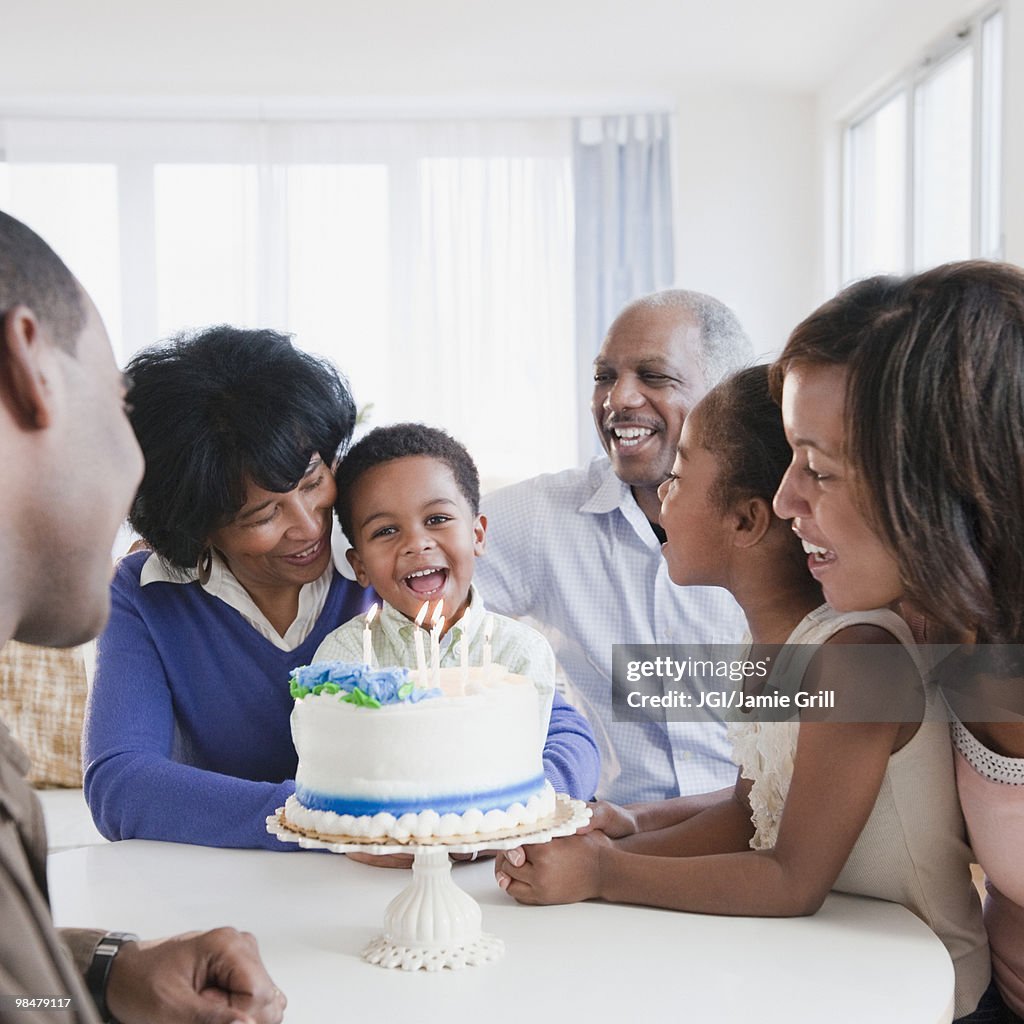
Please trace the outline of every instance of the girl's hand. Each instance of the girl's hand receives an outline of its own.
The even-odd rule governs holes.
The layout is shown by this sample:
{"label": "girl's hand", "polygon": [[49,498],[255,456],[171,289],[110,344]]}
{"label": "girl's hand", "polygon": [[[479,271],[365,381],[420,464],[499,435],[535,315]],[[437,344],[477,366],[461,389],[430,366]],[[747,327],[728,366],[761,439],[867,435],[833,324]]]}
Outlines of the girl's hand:
{"label": "girl's hand", "polygon": [[628,808],[605,801],[599,801],[588,804],[592,812],[592,817],[586,824],[579,829],[577,834],[581,835],[595,831],[601,831],[610,838],[615,839],[635,834],[640,831],[635,813]]}
{"label": "girl's hand", "polygon": [[497,855],[495,867],[495,876],[499,886],[520,903],[538,905],[573,903],[598,897],[600,893],[600,862],[602,851],[611,848],[613,842],[602,832],[593,831],[526,847],[519,847]]}

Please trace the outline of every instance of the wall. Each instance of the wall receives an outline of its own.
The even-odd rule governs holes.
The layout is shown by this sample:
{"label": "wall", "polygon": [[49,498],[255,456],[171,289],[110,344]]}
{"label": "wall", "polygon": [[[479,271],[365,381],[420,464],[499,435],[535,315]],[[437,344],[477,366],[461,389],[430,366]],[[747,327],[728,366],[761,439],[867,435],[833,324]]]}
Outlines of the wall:
{"label": "wall", "polygon": [[810,311],[815,302],[817,184],[815,180],[814,107],[812,98],[736,89],[680,94],[677,100],[677,161],[676,258],[677,276],[684,285],[716,295],[735,309],[751,336],[756,351],[767,356],[778,351],[795,324]]}

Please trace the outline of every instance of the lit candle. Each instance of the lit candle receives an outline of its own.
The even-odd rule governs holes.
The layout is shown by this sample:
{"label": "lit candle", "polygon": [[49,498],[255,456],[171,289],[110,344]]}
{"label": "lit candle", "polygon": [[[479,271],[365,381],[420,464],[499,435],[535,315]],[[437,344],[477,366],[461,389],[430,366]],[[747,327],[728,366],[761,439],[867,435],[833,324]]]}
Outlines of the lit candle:
{"label": "lit candle", "polygon": [[415,618],[415,631],[414,640],[418,685],[427,688],[427,673],[422,631],[421,628],[429,607],[429,602],[424,602]]}
{"label": "lit candle", "polygon": [[371,625],[378,611],[378,604],[374,603],[370,608],[367,613],[364,620],[363,643],[363,661],[368,667],[372,667],[372,661],[373,657]]}
{"label": "lit candle", "polygon": [[490,666],[492,657],[491,642],[493,627],[493,616],[489,613],[484,620],[484,636],[482,658],[482,664],[485,668]]}

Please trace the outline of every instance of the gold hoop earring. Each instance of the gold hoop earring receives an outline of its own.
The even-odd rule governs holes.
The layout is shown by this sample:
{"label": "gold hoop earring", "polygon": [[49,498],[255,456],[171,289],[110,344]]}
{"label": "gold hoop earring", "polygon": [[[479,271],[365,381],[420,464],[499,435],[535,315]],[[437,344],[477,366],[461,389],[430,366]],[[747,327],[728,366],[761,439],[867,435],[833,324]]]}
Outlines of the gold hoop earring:
{"label": "gold hoop earring", "polygon": [[196,568],[197,578],[201,585],[208,583],[212,572],[212,547],[208,546],[200,552]]}

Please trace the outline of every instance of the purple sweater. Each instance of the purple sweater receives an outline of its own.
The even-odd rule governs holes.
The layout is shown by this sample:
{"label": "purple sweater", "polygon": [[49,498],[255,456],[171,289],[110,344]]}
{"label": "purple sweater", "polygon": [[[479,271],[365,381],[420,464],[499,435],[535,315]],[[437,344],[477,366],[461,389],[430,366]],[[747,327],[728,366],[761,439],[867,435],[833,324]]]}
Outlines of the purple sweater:
{"label": "purple sweater", "polygon": [[[99,643],[96,677],[91,691],[84,735],[85,794],[98,829],[109,839],[141,838],[227,847],[261,847],[278,851],[298,849],[267,834],[264,820],[292,794],[297,760],[290,733],[289,670],[308,662],[327,633],[364,610],[376,596],[336,573],[323,610],[308,638],[290,653],[280,650],[255,631],[233,608],[204,592],[198,584],[138,583],[146,552],[124,558],[112,583],[112,615]],[[588,724],[576,710],[556,695],[544,754],[545,774],[556,789],[582,798],[592,796],[598,776],[598,753]]]}

